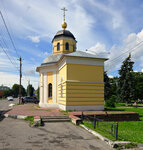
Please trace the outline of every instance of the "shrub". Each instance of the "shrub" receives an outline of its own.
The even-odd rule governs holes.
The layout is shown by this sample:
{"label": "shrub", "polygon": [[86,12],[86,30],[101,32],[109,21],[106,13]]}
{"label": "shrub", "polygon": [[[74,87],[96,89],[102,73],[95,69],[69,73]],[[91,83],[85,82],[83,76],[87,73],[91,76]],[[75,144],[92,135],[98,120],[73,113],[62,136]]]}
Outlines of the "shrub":
{"label": "shrub", "polygon": [[105,106],[108,107],[115,107],[116,97],[117,99],[116,95],[112,95],[110,99],[106,101]]}

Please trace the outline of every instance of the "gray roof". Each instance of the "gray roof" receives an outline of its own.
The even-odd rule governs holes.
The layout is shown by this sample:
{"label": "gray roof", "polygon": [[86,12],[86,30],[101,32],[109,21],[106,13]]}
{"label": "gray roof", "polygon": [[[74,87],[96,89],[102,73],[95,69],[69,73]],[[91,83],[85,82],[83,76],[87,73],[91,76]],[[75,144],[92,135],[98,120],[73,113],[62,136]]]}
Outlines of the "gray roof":
{"label": "gray roof", "polygon": [[61,30],[57,32],[52,41],[53,43],[53,40],[58,38],[61,37],[70,37],[74,39],[75,41],[75,38],[73,34],[68,30]]}
{"label": "gray roof", "polygon": [[61,54],[48,56],[46,57],[41,65],[52,64],[56,63],[60,60],[62,56],[68,56],[75,57],[79,57],[92,58],[103,59],[107,60],[108,59],[104,57],[100,57],[97,55],[91,54],[86,52],[80,51],[75,51],[77,52],[73,52],[68,54]]}
{"label": "gray roof", "polygon": [[100,59],[98,58],[102,59],[100,58],[104,59],[108,59],[107,58],[97,55],[92,54],[87,52],[81,51],[77,51],[72,53],[66,54],[63,55],[69,56],[82,57],[91,58],[95,58]]}
{"label": "gray roof", "polygon": [[55,55],[47,56],[44,60],[41,65],[50,64],[51,63],[55,63],[59,61],[63,54],[57,54],[59,55]]}

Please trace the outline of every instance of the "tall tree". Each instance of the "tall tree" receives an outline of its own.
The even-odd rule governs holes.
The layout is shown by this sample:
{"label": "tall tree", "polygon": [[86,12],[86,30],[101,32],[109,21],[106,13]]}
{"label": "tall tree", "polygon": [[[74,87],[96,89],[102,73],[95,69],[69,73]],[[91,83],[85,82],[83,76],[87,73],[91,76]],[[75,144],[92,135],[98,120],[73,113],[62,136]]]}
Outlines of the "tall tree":
{"label": "tall tree", "polygon": [[109,78],[106,72],[104,72],[104,90],[105,96],[105,100],[108,100],[110,98],[111,94],[111,87],[110,83]]}
{"label": "tall tree", "polygon": [[34,88],[30,83],[27,87],[27,95],[29,96],[33,96],[34,90]]}
{"label": "tall tree", "polygon": [[143,89],[143,72],[132,72],[133,77],[135,82],[135,87],[136,95],[136,99],[140,99],[143,100],[143,91],[142,93]]}
{"label": "tall tree", "polygon": [[4,97],[13,96],[13,91],[10,89],[6,89],[8,90],[4,90],[2,96]]}
{"label": "tall tree", "polygon": [[119,71],[118,87],[118,100],[123,102],[127,102],[125,103],[127,104],[132,100],[135,98],[135,89],[134,82],[132,74],[133,70],[133,66],[134,62],[131,61],[131,56],[129,53],[129,55],[123,62],[120,70]]}
{"label": "tall tree", "polygon": [[109,78],[110,83],[111,87],[111,95],[117,95],[117,87],[118,81],[118,77],[112,77],[114,78]]}
{"label": "tall tree", "polygon": [[[18,97],[19,93],[19,84],[14,84],[12,87],[12,89],[14,97]],[[26,94],[25,88],[21,85],[21,90],[22,96],[25,96]]]}
{"label": "tall tree", "polygon": [[40,98],[40,87],[38,87],[36,91],[37,97],[39,100]]}

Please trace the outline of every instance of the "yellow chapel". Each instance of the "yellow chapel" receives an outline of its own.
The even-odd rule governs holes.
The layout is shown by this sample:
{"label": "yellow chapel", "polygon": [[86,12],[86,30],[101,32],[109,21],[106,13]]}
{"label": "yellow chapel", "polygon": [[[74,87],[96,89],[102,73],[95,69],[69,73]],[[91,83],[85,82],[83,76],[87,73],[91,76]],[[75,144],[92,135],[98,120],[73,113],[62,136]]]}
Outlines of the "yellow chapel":
{"label": "yellow chapel", "polygon": [[107,59],[82,51],[77,51],[76,46],[77,41],[73,34],[70,31],[66,30],[67,24],[65,21],[65,7],[64,10],[64,20],[62,24],[63,29],[57,32],[52,41],[53,47],[53,55],[46,57],[40,66],[35,69],[40,75],[40,101],[39,106],[47,108],[51,107],[55,107],[59,108],[63,110],[104,110],[104,63]]}

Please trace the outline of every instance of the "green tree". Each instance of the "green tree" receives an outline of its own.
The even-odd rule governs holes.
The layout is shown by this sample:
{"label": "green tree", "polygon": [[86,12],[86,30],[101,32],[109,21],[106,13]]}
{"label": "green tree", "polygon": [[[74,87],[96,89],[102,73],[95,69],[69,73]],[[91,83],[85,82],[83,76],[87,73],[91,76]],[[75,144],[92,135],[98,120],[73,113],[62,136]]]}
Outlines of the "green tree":
{"label": "green tree", "polygon": [[27,87],[27,95],[29,96],[33,96],[34,90],[34,88],[30,83]]}
{"label": "green tree", "polygon": [[[12,89],[14,97],[18,97],[19,93],[19,84],[14,84],[12,87]],[[25,88],[21,85],[21,92],[22,96],[25,96],[26,94]]]}
{"label": "green tree", "polygon": [[133,78],[134,78],[135,86],[136,95],[136,99],[139,99],[143,100],[143,91],[142,93],[143,89],[143,72],[132,72]]}
{"label": "green tree", "polygon": [[111,87],[111,95],[117,95],[117,87],[118,81],[118,77],[112,77],[114,78],[109,78],[109,80]]}
{"label": "green tree", "polygon": [[111,87],[110,83],[109,78],[106,72],[104,72],[104,90],[105,96],[105,100],[109,99],[111,95]]}
{"label": "green tree", "polygon": [[123,62],[121,67],[119,71],[118,87],[118,100],[123,102],[127,102],[125,103],[127,104],[132,100],[135,98],[135,89],[134,82],[132,74],[133,70],[133,63],[135,63],[131,61],[131,55],[129,55]]}
{"label": "green tree", "polygon": [[37,91],[36,89],[37,97],[39,100],[40,98],[40,88],[38,87]]}
{"label": "green tree", "polygon": [[13,91],[10,89],[6,89],[8,90],[4,90],[2,96],[4,97],[13,96]]}

